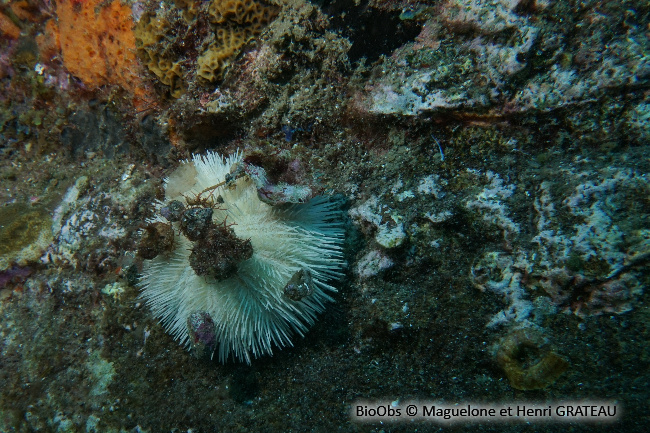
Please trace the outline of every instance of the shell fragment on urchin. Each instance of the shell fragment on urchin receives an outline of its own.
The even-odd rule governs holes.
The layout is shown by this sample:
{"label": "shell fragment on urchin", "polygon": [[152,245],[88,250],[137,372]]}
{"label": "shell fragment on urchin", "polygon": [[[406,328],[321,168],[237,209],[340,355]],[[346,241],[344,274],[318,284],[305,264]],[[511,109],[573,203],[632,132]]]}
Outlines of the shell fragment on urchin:
{"label": "shell fragment on urchin", "polygon": [[[184,234],[179,222],[172,222],[163,217],[168,211],[163,203],[156,203],[156,217],[148,222],[172,224],[175,236],[172,249],[144,262],[140,284],[142,297],[169,333],[190,349],[197,341],[217,353],[222,363],[231,357],[250,363],[251,358],[271,353],[274,345],[280,347],[291,345],[292,334],[303,335],[330,299],[328,293],[336,290],[329,284],[341,276],[344,229],[339,208],[325,197],[316,197],[303,204],[288,204],[272,206],[260,200],[254,181],[246,175],[233,179],[230,174],[242,160],[242,153],[238,152],[225,158],[209,151],[205,156],[197,155],[185,162],[165,181],[166,202],[179,201],[190,209],[195,198],[209,196],[214,199],[212,221],[222,231],[231,230],[232,236],[252,245],[252,256],[248,251],[236,264],[236,272],[218,277],[198,275],[190,264],[193,244]],[[301,284],[300,296],[296,295],[296,281]],[[215,329],[206,331],[207,324]],[[196,322],[197,329],[191,329]]]}

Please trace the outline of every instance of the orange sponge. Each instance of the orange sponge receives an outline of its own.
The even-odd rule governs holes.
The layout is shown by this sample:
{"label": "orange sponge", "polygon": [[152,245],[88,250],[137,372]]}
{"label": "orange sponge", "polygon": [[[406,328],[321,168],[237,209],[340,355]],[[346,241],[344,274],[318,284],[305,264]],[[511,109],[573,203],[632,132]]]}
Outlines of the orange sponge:
{"label": "orange sponge", "polygon": [[140,74],[140,67],[135,55],[135,39],[132,28],[131,8],[117,0],[110,2],[103,0],[56,0],[60,42],[64,65],[70,73],[77,77],[88,87],[92,89],[109,84],[119,85],[137,96],[143,96]]}

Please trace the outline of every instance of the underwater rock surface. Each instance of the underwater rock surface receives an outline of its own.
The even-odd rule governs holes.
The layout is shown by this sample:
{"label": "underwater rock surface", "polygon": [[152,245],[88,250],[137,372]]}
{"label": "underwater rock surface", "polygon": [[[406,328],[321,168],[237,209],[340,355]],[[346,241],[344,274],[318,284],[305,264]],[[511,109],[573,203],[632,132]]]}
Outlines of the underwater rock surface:
{"label": "underwater rock surface", "polygon": [[[622,413],[605,429],[644,433],[648,426],[650,210],[650,11],[644,2],[520,0],[326,1],[219,2],[114,0],[8,0],[0,8],[0,432],[333,431],[352,432],[413,431],[412,423],[358,423],[350,415],[351,404],[362,401],[510,404],[573,401],[614,402]],[[142,300],[139,284],[149,262],[177,247],[180,230],[188,232],[197,246],[185,270],[195,278],[229,279],[252,255],[246,239],[215,232],[205,215],[195,215],[180,229],[182,213],[166,200],[191,189],[175,181],[193,177],[181,161],[211,152],[227,155],[241,149],[245,168],[235,174],[253,185],[259,200],[280,210],[316,196],[328,196],[343,215],[342,280],[329,281],[331,299],[308,330],[282,350],[260,350],[250,364],[209,358],[220,340],[209,304],[188,312],[180,321],[194,356],[174,340]],[[558,423],[516,422],[456,424],[453,431],[590,431],[601,426],[574,420]],[[290,303],[313,297],[314,273],[296,270],[276,294]],[[240,3],[255,12],[220,21],[214,13]],[[445,426],[425,420],[417,429],[437,432]],[[216,245],[237,254],[212,254]],[[145,228],[156,217],[162,225]]]}

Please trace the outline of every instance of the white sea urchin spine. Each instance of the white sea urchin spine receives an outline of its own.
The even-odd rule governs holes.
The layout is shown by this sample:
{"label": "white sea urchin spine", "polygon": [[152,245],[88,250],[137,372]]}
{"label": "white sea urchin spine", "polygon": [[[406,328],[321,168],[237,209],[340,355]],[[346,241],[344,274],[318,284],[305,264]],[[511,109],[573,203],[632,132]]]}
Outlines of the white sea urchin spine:
{"label": "white sea urchin spine", "polygon": [[[317,197],[304,204],[270,206],[259,199],[254,183],[244,176],[215,188],[212,196],[224,201],[214,210],[213,221],[217,224],[228,222],[238,239],[250,239],[253,251],[252,257],[239,263],[235,274],[223,280],[197,275],[189,264],[192,244],[179,230],[175,230],[174,250],[145,262],[141,280],[142,296],[169,333],[185,345],[191,346],[188,318],[196,312],[207,312],[214,323],[219,359],[224,363],[231,355],[250,364],[251,358],[272,353],[272,345],[280,347],[291,345],[291,335],[296,333],[302,336],[331,299],[326,292],[336,291],[329,283],[341,276],[343,229],[338,208],[325,197]],[[237,152],[225,158],[209,151],[205,156],[195,155],[191,161],[186,161],[165,183],[168,200],[178,200],[187,205],[185,197],[192,197],[223,182],[236,164],[242,163],[242,154]],[[290,299],[283,291],[295,274],[308,271],[313,286],[308,295],[298,300]],[[161,216],[155,221],[165,221]]]}

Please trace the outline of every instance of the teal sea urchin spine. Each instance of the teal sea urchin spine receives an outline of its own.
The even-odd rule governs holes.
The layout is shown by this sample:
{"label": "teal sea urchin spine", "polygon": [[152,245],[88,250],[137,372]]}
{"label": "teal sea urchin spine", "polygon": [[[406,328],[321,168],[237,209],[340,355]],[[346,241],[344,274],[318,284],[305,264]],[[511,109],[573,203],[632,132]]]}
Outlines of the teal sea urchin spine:
{"label": "teal sea urchin spine", "polygon": [[[174,238],[172,245],[150,260],[145,260],[140,284],[142,297],[169,333],[182,344],[190,347],[201,342],[224,362],[231,357],[249,363],[254,358],[271,353],[274,345],[280,347],[291,345],[292,334],[303,335],[332,298],[327,294],[336,290],[330,283],[341,277],[343,230],[340,209],[326,197],[316,197],[303,204],[273,206],[260,201],[254,181],[247,176],[231,179],[230,175],[242,161],[242,154],[238,152],[225,158],[210,152],[206,156],[195,155],[192,160],[186,161],[165,182],[166,202],[177,201],[189,209],[207,205],[213,209],[211,222],[196,243],[187,238],[179,223],[162,217],[165,203],[156,203],[157,215],[149,224],[167,224],[173,228]],[[197,274],[197,261],[208,271]],[[203,199],[201,206],[195,203],[197,198]],[[205,242],[214,242],[213,246],[205,247]],[[228,274],[219,271],[228,268]]]}

